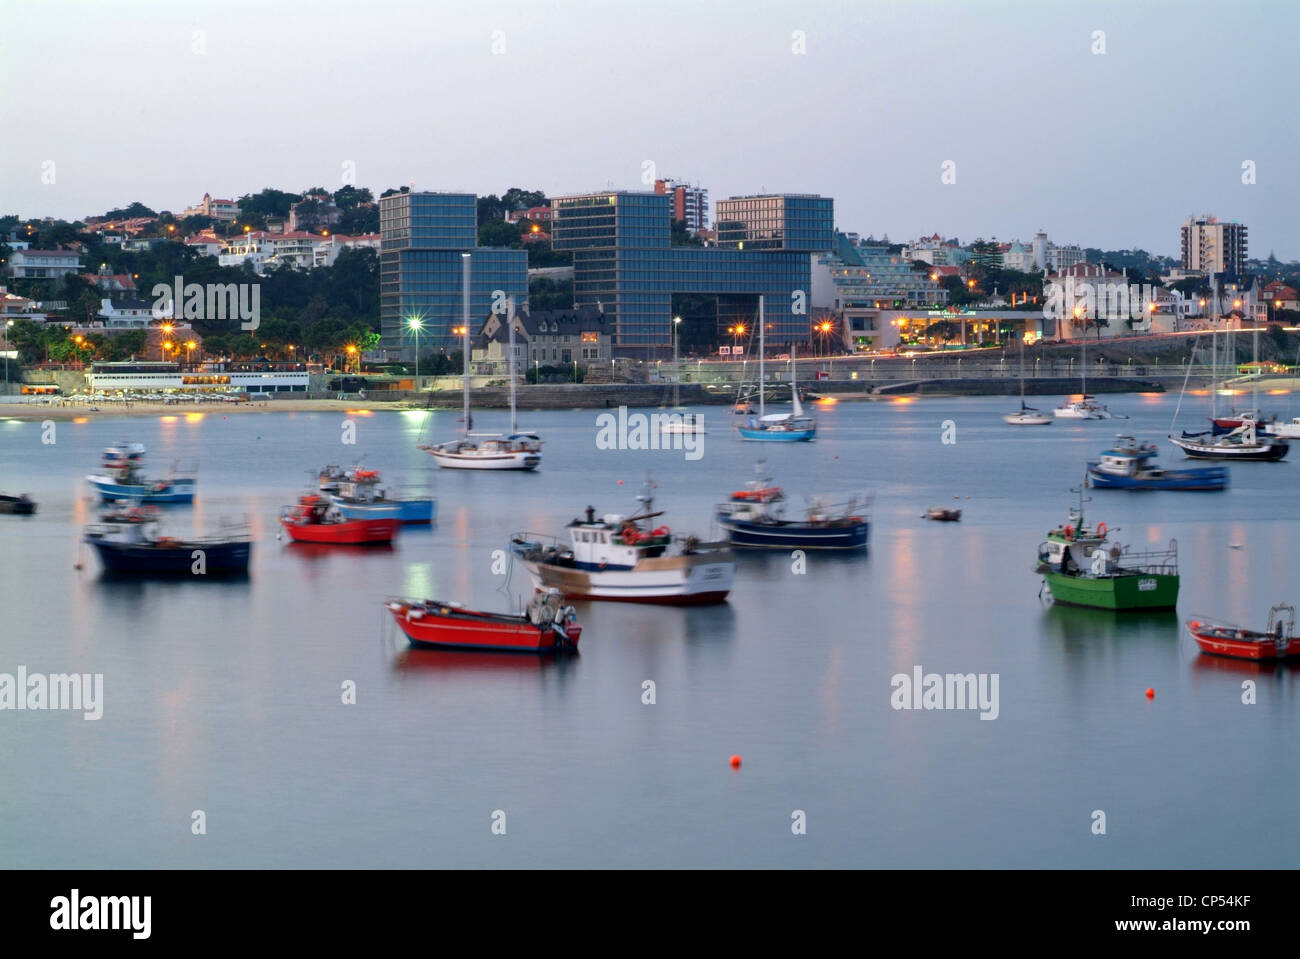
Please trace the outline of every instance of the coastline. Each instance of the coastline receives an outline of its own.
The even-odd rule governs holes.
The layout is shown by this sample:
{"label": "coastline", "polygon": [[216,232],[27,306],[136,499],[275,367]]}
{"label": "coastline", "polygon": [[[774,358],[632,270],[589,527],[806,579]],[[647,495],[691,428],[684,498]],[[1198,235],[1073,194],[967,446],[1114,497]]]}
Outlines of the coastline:
{"label": "coastline", "polygon": [[230,415],[337,412],[372,412],[415,410],[421,409],[404,402],[324,399],[279,399],[259,402],[239,403],[133,403],[128,407],[120,402],[101,405],[98,412],[89,412],[84,405],[0,404],[0,420],[41,421],[50,420],[58,422],[85,421],[94,418],[189,417],[223,417]]}

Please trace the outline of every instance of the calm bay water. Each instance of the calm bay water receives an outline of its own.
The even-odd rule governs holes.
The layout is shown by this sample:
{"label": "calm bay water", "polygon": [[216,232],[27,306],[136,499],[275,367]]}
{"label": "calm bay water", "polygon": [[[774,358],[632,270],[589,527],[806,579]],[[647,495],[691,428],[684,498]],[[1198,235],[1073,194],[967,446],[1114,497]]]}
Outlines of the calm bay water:
{"label": "calm bay water", "polygon": [[[1177,538],[1183,582],[1178,615],[1132,617],[1044,605],[1032,567],[1044,531],[1062,520],[1084,466],[1120,429],[1160,441],[1166,466],[1182,458],[1164,439],[1177,396],[1105,398],[1133,420],[1012,429],[998,419],[1014,398],[940,399],[821,408],[818,442],[787,447],[740,443],[709,408],[703,458],[688,462],[680,452],[597,450],[594,410],[520,414],[546,440],[543,468],[530,475],[437,471],[415,447],[428,413],[356,415],[357,445],[340,444],[342,415],[269,413],[58,423],[56,444],[42,445],[40,424],[0,421],[0,490],[31,492],[41,505],[36,518],[0,517],[0,672],[98,672],[104,675],[103,719],[62,712],[0,712],[0,863],[13,867],[868,866],[1295,867],[1300,828],[1286,812],[1300,788],[1297,671],[1202,658],[1179,624],[1196,613],[1260,625],[1271,603],[1297,599],[1296,462],[1234,465],[1226,494],[1091,492],[1089,520],[1104,520],[1120,542],[1157,547]],[[505,610],[528,591],[526,575],[494,576],[493,555],[516,529],[556,533],[584,508],[631,513],[648,468],[674,531],[709,531],[712,504],[749,479],[760,455],[798,508],[805,493],[875,491],[872,549],[863,557],[809,555],[806,575],[795,575],[788,554],[743,556],[728,604],[695,610],[580,603],[581,655],[558,659],[408,650],[379,605],[390,593],[435,597]],[[199,502],[166,513],[174,532],[247,516],[258,536],[248,582],[101,582],[96,558],[79,550],[79,526],[93,518],[84,481],[105,445],[123,438],[145,442],[154,474],[173,461],[199,463]],[[361,454],[389,480],[433,484],[440,506],[434,530],[405,530],[391,551],[310,551],[277,542],[275,515],[325,462],[348,464]],[[983,722],[976,711],[894,711],[890,677],[924,671],[999,674],[999,717]],[[961,524],[925,523],[919,514],[936,503],[963,508]],[[436,413],[427,435],[451,437],[457,415]],[[501,428],[505,414],[481,411],[476,428]],[[807,836],[791,835],[794,809],[807,812]],[[1107,836],[1091,834],[1092,811],[1106,812]],[[1257,683],[1257,705],[1242,705],[1242,681]],[[192,811],[206,813],[207,835],[191,835]],[[507,835],[491,834],[493,811],[506,811]],[[356,682],[356,705],[341,704],[341,684]],[[656,682],[657,704],[641,704],[645,679]],[[956,423],[956,443],[941,443],[943,421]],[[1205,413],[1189,398],[1183,425]]]}

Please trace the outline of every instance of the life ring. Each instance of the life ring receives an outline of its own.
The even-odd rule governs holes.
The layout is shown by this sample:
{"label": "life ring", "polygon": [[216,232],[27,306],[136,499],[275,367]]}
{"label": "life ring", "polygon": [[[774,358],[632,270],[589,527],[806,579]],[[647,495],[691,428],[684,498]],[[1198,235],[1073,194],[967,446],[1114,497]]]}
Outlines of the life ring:
{"label": "life ring", "polygon": [[1106,523],[1102,522],[1097,524],[1096,531],[1098,535],[1104,538],[1107,532],[1107,528]]}
{"label": "life ring", "polygon": [[1074,534],[1074,528],[1070,525],[1066,525],[1063,530],[1064,536],[1067,540],[1072,539]]}
{"label": "life ring", "polygon": [[642,535],[639,530],[629,527],[622,532],[622,540],[625,545],[632,546],[640,542]]}
{"label": "life ring", "polygon": [[660,526],[652,531],[651,536],[657,538],[662,537],[666,537],[670,535],[670,529],[666,526]]}

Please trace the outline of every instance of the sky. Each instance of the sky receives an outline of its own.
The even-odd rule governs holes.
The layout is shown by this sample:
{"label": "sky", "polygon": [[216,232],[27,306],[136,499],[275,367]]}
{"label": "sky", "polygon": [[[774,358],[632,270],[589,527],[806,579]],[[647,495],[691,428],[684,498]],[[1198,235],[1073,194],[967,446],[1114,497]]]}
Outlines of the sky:
{"label": "sky", "polygon": [[757,192],[803,192],[834,196],[836,228],[899,242],[925,235],[1028,240],[1041,228],[1056,242],[1178,256],[1179,226],[1189,215],[1207,213],[1248,224],[1250,255],[1300,259],[1300,136],[1294,44],[1300,32],[1300,4],[1294,0],[947,2],[712,0],[422,0],[223,2],[8,0],[0,43],[0,213],[79,219],[136,201],[177,212],[211,194],[234,198],[269,187],[293,191],[354,183],[378,193],[390,187],[500,194],[513,185],[557,195],[603,189],[645,189],[655,175],[699,183],[716,199]]}

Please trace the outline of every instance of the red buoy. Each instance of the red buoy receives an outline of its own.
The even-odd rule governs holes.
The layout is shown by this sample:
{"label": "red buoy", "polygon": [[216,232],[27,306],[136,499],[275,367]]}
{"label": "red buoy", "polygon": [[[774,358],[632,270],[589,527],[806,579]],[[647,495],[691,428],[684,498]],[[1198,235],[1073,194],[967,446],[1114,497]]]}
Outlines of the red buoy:
{"label": "red buoy", "polygon": [[1149,699],[1153,699],[1155,694],[1153,688],[1147,688],[1145,695]]}
{"label": "red buoy", "polygon": [[740,768],[742,760],[740,755],[732,755],[730,758],[730,764],[732,768]]}

